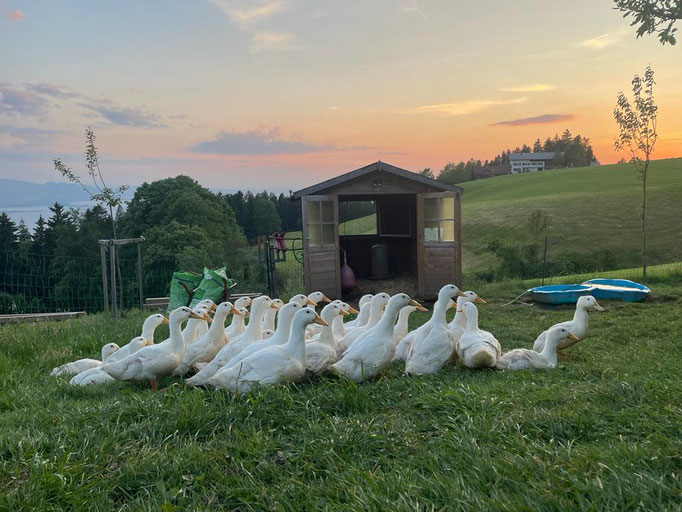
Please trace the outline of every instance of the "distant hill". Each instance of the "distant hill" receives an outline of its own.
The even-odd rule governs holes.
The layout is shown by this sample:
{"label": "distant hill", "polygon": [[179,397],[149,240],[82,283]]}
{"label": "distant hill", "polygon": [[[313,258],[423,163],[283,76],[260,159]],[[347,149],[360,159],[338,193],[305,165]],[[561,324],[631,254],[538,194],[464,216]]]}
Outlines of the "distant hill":
{"label": "distant hill", "polygon": [[[641,184],[630,164],[619,164],[591,167],[560,169],[531,173],[502,176],[460,184],[464,187],[463,202],[463,236],[464,272],[490,268],[496,259],[485,249],[493,238],[506,242],[517,240],[528,232],[528,218],[532,211],[539,209],[553,217],[548,233],[548,260],[567,252],[601,259],[608,250],[614,268],[634,267],[640,263],[641,239]],[[682,261],[682,158],[652,161],[647,186],[648,255],[650,264]]]}
{"label": "distant hill", "polygon": [[0,208],[5,207],[31,206],[42,205],[52,205],[55,201],[65,205],[79,202],[88,201],[89,197],[85,191],[77,184],[49,182],[41,184],[9,179],[0,179]]}

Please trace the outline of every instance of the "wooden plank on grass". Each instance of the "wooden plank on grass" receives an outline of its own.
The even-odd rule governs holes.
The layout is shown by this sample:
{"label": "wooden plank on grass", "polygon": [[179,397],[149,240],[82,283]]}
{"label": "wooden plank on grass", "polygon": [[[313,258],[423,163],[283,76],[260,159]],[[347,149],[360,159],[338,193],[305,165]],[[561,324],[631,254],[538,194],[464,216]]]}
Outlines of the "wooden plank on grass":
{"label": "wooden plank on grass", "polygon": [[20,314],[0,315],[0,324],[5,323],[18,323],[29,322],[52,321],[63,320],[77,318],[86,316],[86,311],[77,311],[75,312],[42,313],[28,314]]}

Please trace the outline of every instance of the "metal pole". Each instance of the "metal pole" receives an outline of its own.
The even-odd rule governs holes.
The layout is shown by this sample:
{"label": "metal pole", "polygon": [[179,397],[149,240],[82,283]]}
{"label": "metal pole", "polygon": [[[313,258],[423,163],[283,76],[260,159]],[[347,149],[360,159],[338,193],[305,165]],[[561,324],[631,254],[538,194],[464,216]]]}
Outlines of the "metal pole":
{"label": "metal pole", "polygon": [[111,292],[112,314],[112,318],[116,319],[117,309],[117,300],[116,277],[116,246],[112,243],[110,246],[110,268]]}
{"label": "metal pole", "polygon": [[108,299],[108,285],[107,280],[106,253],[106,248],[104,245],[100,245],[101,253],[101,267],[102,275],[103,297],[103,303],[105,312],[109,308]]}
{"label": "metal pole", "polygon": [[138,281],[139,293],[140,307],[142,310],[144,303],[143,292],[142,261],[141,244],[139,243],[137,244],[138,262]]}

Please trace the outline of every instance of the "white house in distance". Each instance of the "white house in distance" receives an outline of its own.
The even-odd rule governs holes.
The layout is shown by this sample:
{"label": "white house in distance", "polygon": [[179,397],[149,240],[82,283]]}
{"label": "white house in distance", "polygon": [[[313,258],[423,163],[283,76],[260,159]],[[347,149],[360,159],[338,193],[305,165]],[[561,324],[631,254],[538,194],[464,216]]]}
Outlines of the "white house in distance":
{"label": "white house in distance", "polygon": [[554,158],[555,160],[555,152],[537,152],[535,153],[513,153],[509,155],[511,169],[511,173],[518,173],[533,172],[542,170],[555,168]]}

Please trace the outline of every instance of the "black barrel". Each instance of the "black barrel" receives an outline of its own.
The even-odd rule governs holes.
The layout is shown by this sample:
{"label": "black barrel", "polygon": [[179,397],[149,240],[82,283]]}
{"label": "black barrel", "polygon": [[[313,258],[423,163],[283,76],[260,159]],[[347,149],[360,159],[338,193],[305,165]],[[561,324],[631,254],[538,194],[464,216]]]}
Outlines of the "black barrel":
{"label": "black barrel", "polygon": [[389,272],[388,249],[385,244],[376,244],[371,247],[371,275],[373,279],[384,279],[390,276]]}

